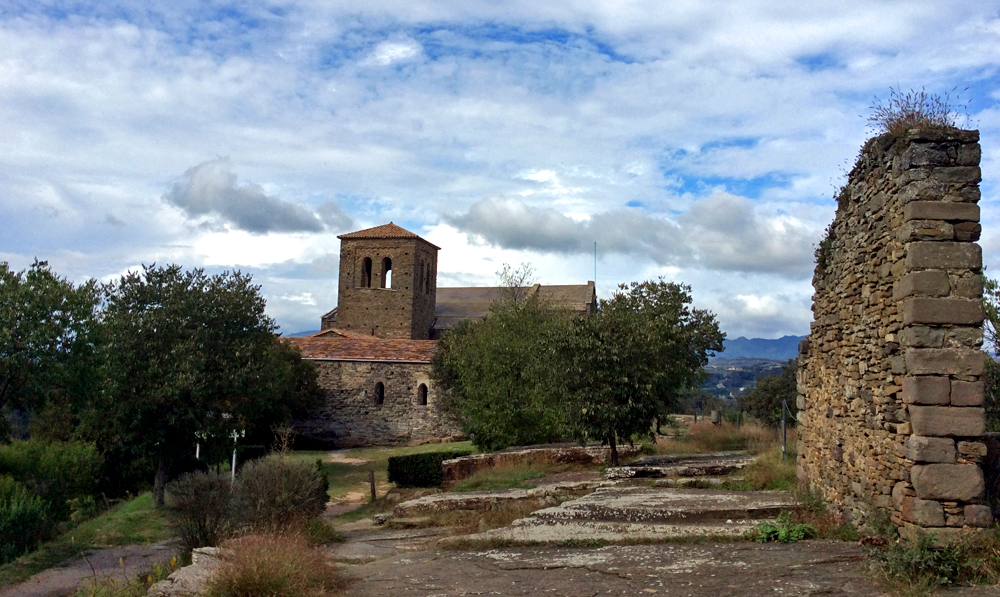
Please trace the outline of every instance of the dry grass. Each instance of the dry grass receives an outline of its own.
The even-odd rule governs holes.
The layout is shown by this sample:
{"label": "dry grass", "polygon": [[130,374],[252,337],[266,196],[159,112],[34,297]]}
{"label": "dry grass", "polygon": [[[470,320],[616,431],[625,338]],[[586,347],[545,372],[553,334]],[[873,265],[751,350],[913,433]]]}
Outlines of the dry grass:
{"label": "dry grass", "polygon": [[[708,421],[692,424],[681,437],[674,439],[660,438],[657,443],[657,452],[661,454],[689,454],[709,452],[748,450],[755,454],[765,452],[780,441],[776,432],[773,428],[749,424],[739,427],[730,423],[715,425]],[[796,436],[793,429],[788,430],[788,446],[794,446]]]}
{"label": "dry grass", "polygon": [[957,128],[959,116],[967,115],[968,103],[964,105],[958,103],[959,99],[957,94],[953,99],[951,95],[957,88],[942,95],[927,93],[923,88],[919,91],[913,90],[904,93],[898,88],[890,88],[889,98],[884,102],[876,97],[871,107],[872,113],[868,119],[869,125],[877,134],[888,133],[898,138],[915,128],[948,129]]}
{"label": "dry grass", "polygon": [[276,534],[272,535],[251,535],[232,540],[222,546],[230,552],[224,558],[208,589],[207,597],[316,597],[340,594],[346,585],[324,550],[312,546],[306,538],[299,534]]}

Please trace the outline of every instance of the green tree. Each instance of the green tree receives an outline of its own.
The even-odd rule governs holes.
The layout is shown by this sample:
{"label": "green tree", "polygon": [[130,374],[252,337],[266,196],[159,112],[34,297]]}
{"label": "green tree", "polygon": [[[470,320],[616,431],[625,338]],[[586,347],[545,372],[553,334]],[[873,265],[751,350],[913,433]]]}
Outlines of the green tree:
{"label": "green tree", "polygon": [[613,466],[618,464],[618,442],[631,441],[632,435],[648,433],[657,414],[658,402],[674,404],[683,390],[704,378],[703,366],[707,363],[709,353],[722,351],[724,337],[712,313],[691,307],[690,287],[661,280],[623,284],[609,300],[601,300],[596,315],[576,321],[567,346],[570,357],[567,380],[571,398],[570,418],[572,427],[580,440],[597,439],[610,446]]}
{"label": "green tree", "polygon": [[791,414],[790,421],[794,424],[796,412],[797,384],[796,377],[797,365],[796,360],[792,359],[782,366],[781,374],[762,376],[757,376],[754,387],[739,399],[741,408],[756,418],[773,424],[781,420],[783,400],[787,402]]}
{"label": "green tree", "polygon": [[76,407],[97,384],[95,376],[98,372],[95,347],[97,323],[98,288],[94,280],[77,286],[53,273],[46,262],[36,260],[28,270],[16,272],[5,262],[0,262],[0,442],[7,438],[2,412],[12,408],[21,408],[37,412],[51,404],[64,406],[68,413]]}
{"label": "green tree", "polygon": [[463,321],[442,338],[432,363],[432,375],[443,391],[445,407],[479,448],[491,451],[510,446],[548,442],[564,436],[565,391],[562,356],[558,350],[564,343],[570,327],[570,317],[535,295],[519,291],[531,284],[531,267],[524,264],[513,270],[507,265],[498,274],[504,284],[501,300],[494,301],[485,319]]}
{"label": "green tree", "polygon": [[88,419],[87,431],[104,449],[154,468],[154,505],[162,506],[165,482],[190,464],[195,443],[211,438],[226,440],[231,433],[273,423],[295,406],[302,406],[316,390],[315,372],[274,335],[275,324],[264,312],[265,302],[249,276],[233,271],[210,277],[201,268],[184,272],[179,265],[144,267],[142,272],[130,272],[105,288],[103,368],[106,381]]}
{"label": "green tree", "polygon": [[1000,294],[1000,283],[983,275],[983,304],[985,315],[984,326],[984,348],[987,354],[983,379],[984,383],[984,405],[986,412],[986,422],[987,430],[993,432],[1000,431],[1000,366],[995,359],[996,355],[1000,353]]}

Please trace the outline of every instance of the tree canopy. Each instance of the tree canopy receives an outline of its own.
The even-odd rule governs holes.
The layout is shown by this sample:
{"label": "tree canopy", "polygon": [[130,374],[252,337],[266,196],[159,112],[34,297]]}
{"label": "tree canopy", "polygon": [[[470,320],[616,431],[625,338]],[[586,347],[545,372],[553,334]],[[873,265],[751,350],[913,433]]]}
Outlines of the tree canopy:
{"label": "tree canopy", "polygon": [[796,399],[798,394],[796,377],[797,367],[796,361],[792,359],[782,366],[781,374],[774,375],[758,376],[753,387],[740,399],[741,408],[759,420],[773,424],[781,420],[782,410],[782,403],[786,402],[791,414],[791,422],[795,422],[796,406]]}

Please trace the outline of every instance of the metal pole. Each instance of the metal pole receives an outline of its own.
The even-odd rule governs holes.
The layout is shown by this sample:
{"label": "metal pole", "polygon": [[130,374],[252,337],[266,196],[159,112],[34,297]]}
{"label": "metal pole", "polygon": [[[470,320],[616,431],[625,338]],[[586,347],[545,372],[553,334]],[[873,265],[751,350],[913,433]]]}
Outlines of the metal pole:
{"label": "metal pole", "polygon": [[782,418],[781,422],[782,444],[782,462],[785,462],[786,454],[787,435],[786,422],[787,402],[783,399],[782,406]]}

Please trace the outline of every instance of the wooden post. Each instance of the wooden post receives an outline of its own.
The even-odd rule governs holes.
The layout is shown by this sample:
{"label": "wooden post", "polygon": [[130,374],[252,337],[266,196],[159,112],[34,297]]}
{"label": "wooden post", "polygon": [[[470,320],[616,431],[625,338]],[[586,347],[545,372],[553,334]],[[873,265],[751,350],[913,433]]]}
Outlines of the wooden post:
{"label": "wooden post", "polygon": [[371,502],[374,502],[376,499],[376,494],[375,475],[374,470],[369,470],[369,478],[371,497]]}

